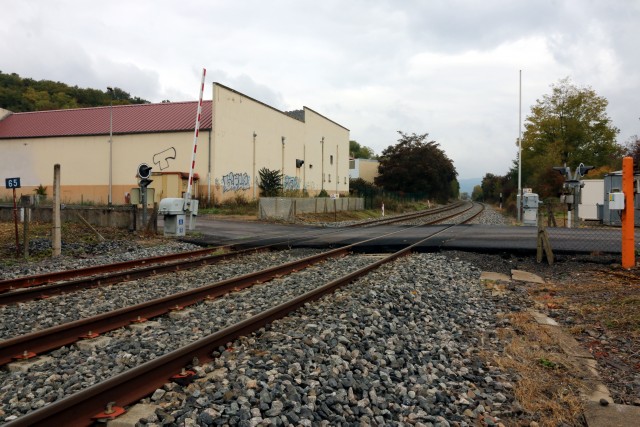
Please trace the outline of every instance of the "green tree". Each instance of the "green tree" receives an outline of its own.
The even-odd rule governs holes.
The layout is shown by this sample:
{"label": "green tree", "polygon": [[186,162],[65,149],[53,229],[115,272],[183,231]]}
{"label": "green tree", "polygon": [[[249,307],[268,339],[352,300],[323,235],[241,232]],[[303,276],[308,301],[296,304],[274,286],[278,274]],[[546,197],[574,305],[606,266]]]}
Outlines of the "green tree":
{"label": "green tree", "polygon": [[282,193],[282,181],[283,177],[279,170],[270,170],[263,167],[258,171],[260,178],[259,189],[260,187],[260,195],[264,197],[275,197]]}
{"label": "green tree", "polygon": [[398,191],[410,193],[426,193],[427,195],[441,201],[445,201],[451,197],[457,197],[459,189],[457,181],[457,172],[452,162],[440,148],[436,142],[427,140],[428,134],[408,134],[398,131],[401,137],[396,145],[390,146],[384,150],[379,158],[379,175],[375,179],[375,184],[389,191]]}
{"label": "green tree", "polygon": [[349,140],[349,150],[350,154],[353,158],[368,159],[374,158],[374,152],[371,148],[364,146],[360,145],[357,141],[353,140]]}
{"label": "green tree", "polygon": [[114,88],[113,99],[111,93],[94,89],[83,89],[76,86],[72,87],[64,83],[47,80],[38,81],[28,78],[21,78],[17,73],[7,74],[0,71],[0,107],[15,112],[22,112],[85,107],[92,107],[109,105],[112,101],[116,105],[148,103],[149,102],[138,97],[133,97],[127,92],[119,88]]}
{"label": "green tree", "polygon": [[473,201],[482,201],[483,199],[483,193],[481,185],[478,185],[474,186],[471,197]]}
{"label": "green tree", "polygon": [[552,166],[561,166],[565,164],[573,169],[582,163],[598,167],[619,164],[623,149],[615,140],[619,130],[613,126],[606,110],[608,102],[604,97],[598,96],[591,87],[579,88],[566,78],[551,86],[551,94],[544,95],[531,109],[531,114],[527,117],[522,142],[522,174],[524,186],[532,188],[543,197],[554,195],[558,192],[563,181],[559,175],[551,171]]}

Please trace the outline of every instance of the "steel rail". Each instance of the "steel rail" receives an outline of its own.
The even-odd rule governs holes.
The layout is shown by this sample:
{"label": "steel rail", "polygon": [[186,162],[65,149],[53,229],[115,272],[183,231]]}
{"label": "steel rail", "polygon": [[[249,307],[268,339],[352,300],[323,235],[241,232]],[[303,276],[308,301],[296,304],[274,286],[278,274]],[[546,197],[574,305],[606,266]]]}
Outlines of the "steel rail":
{"label": "steel rail", "polygon": [[442,207],[411,213],[393,216],[394,217],[383,218],[365,222],[346,225],[344,228],[375,226],[390,224],[409,220],[448,211],[456,208],[464,204],[464,202],[456,202],[456,203]]}
{"label": "steel rail", "polygon": [[122,407],[138,401],[169,381],[172,376],[178,373],[186,366],[190,365],[195,357],[203,363],[213,360],[212,350],[227,344],[240,337],[245,336],[276,320],[284,317],[306,304],[314,301],[359,278],[382,265],[410,253],[414,247],[455,225],[452,225],[365,267],[328,283],[293,299],[212,334],[186,346],[138,366],[118,375],[21,417],[7,424],[6,427],[63,425],[72,427],[92,425],[96,414],[103,412],[108,402],[113,402]]}
{"label": "steel rail", "polygon": [[147,319],[164,314],[173,309],[190,305],[207,298],[212,298],[262,282],[297,270],[333,257],[344,255],[356,246],[365,243],[404,231],[398,230],[318,254],[270,268],[224,280],[208,285],[127,307],[45,329],[5,340],[0,342],[0,366],[20,357],[24,352],[36,354],[51,350],[77,341],[88,335],[97,334],[123,327],[142,319]]}
{"label": "steel rail", "polygon": [[232,253],[208,255],[198,258],[192,256],[182,260],[150,265],[145,267],[128,270],[119,270],[99,276],[82,277],[78,279],[62,282],[57,282],[40,286],[32,286],[13,291],[0,294],[0,305],[5,305],[46,298],[63,293],[134,280],[160,274],[163,274],[202,267],[251,253],[266,250],[266,248],[259,247],[237,251]]}
{"label": "steel rail", "polygon": [[345,255],[350,250],[346,247],[332,250],[270,268],[220,281],[206,286],[196,288],[131,306],[122,308],[87,318],[81,319],[31,333],[0,341],[0,366],[20,357],[24,352],[37,354],[67,345],[77,341],[88,335],[104,333],[136,322],[140,319],[148,319],[162,315],[172,310],[179,309],[209,298],[215,298],[230,292],[235,291],[302,269],[330,258]]}
{"label": "steel rail", "polygon": [[41,285],[81,277],[107,273],[154,264],[158,264],[188,258],[199,257],[219,251],[232,248],[226,245],[213,248],[207,248],[191,251],[158,256],[147,258],[120,262],[111,264],[104,264],[80,268],[20,277],[0,281],[0,292],[4,292],[11,291],[16,289]]}

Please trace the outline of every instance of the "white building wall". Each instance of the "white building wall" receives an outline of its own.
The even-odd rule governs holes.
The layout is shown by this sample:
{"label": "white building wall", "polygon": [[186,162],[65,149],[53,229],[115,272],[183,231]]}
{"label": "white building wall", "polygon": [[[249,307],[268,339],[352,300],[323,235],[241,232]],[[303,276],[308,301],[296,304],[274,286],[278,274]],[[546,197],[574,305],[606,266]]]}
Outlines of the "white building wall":
{"label": "white building wall", "polygon": [[[218,201],[234,197],[240,193],[249,200],[259,196],[258,182],[259,178],[258,171],[262,168],[281,171],[284,175],[285,190],[307,190],[312,196],[324,188],[330,194],[348,191],[348,155],[349,130],[304,107],[304,122],[290,116],[278,110],[222,85],[214,83],[213,88],[212,179],[214,199]],[[305,160],[302,168],[296,168],[296,159]],[[325,183],[321,180],[323,168],[325,172]],[[322,156],[324,145],[324,161]]]}

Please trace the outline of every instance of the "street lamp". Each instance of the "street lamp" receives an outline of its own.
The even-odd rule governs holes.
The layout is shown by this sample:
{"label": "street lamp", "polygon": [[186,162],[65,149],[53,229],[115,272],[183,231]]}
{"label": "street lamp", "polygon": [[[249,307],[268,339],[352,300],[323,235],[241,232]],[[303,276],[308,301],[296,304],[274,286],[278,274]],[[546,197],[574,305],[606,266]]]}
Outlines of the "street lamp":
{"label": "street lamp", "polygon": [[256,139],[257,135],[255,131],[253,133],[253,186],[252,184],[253,190],[253,197],[254,201],[256,198],[255,191],[256,181],[257,183],[256,174]]}
{"label": "street lamp", "polygon": [[325,177],[324,172],[324,137],[323,135],[320,142],[322,147],[321,156],[322,159],[321,164],[321,190],[324,190],[324,181]]}
{"label": "street lamp", "polygon": [[112,204],[112,151],[113,121],[113,107],[114,89],[111,87],[107,87],[107,91],[111,94],[110,101],[110,119],[109,142],[109,173],[108,196],[108,205],[111,206]]}
{"label": "street lamp", "polygon": [[282,187],[283,193],[285,189],[284,186],[284,163],[285,145],[285,138],[286,137],[282,136],[282,168],[281,172],[282,178]]}

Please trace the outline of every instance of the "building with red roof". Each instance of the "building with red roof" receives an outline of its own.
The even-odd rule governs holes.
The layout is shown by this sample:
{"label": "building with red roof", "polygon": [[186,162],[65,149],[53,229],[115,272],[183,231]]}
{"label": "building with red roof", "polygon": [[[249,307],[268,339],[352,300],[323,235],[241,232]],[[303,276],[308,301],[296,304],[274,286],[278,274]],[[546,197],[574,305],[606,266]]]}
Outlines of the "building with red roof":
{"label": "building with red roof", "polygon": [[[213,83],[213,100],[203,101],[199,134],[194,148],[195,125],[198,102],[174,102],[18,113],[0,110],[0,169],[6,177],[21,177],[21,194],[31,194],[40,185],[51,188],[54,164],[60,164],[62,172],[61,187],[62,200],[68,204],[81,201],[102,204],[116,204],[128,203],[131,189],[137,187],[136,170],[141,163],[151,165],[155,202],[166,197],[181,197],[184,192],[194,150],[196,155],[194,170],[198,179],[193,194],[204,202],[215,202],[234,197],[242,196],[249,200],[259,196],[257,173],[262,168],[281,171],[284,176],[283,182],[288,190],[305,190],[312,194],[324,189],[331,193],[348,193],[348,157],[349,135],[348,129],[306,107],[293,112],[281,111],[218,83]],[[7,197],[9,190],[0,189],[0,197]]]}

